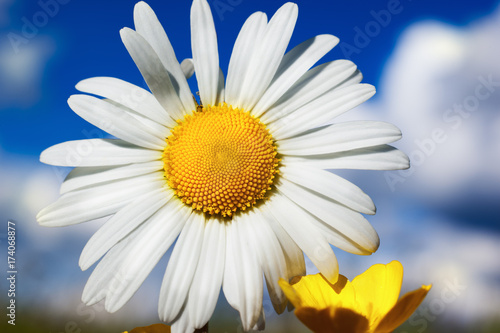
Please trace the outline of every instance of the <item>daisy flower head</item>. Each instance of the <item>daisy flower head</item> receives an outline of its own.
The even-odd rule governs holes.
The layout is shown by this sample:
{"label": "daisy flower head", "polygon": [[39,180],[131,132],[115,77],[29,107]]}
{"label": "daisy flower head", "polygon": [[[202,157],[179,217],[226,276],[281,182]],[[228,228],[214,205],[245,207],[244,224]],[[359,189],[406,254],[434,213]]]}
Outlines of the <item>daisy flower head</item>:
{"label": "daisy flower head", "polygon": [[[339,60],[312,67],[339,42],[331,35],[316,36],[286,51],[298,16],[297,4],[286,3],[269,20],[263,12],[256,12],[246,20],[236,40],[225,79],[219,64],[217,38],[210,8],[206,0],[193,0],[191,12],[192,58],[179,63],[167,36],[152,9],[145,2],[139,2],[134,9],[135,30],[124,28],[120,33],[123,42],[149,87],[150,91],[115,78],[97,77],[80,81],[77,90],[103,98],[83,94],[70,96],[68,103],[78,115],[117,138],[65,142],[49,148],[41,154],[41,161],[48,164],[74,167],[61,186],[61,197],[38,214],[39,223],[46,226],[67,226],[103,217],[111,216],[88,242],[81,255],[80,266],[85,271],[100,259],[83,291],[83,301],[90,305],[103,300],[109,313],[118,310],[129,300],[171,245],[176,241],[164,277],[159,296],[160,319],[172,325],[172,332],[183,332],[203,327],[212,316],[221,288],[230,305],[239,311],[244,331],[263,326],[263,275],[274,307],[279,314],[286,308],[287,299],[277,283],[280,278],[287,280],[305,274],[304,252],[332,284],[338,279],[338,265],[330,244],[349,252],[364,255],[373,253],[380,243],[377,234],[362,214],[375,214],[375,208],[371,199],[358,187],[325,169],[363,169],[386,170],[408,168],[407,156],[387,144],[400,139],[401,132],[391,124],[369,121],[330,123],[335,117],[369,99],[376,92],[371,85],[360,84],[362,76],[351,61]],[[186,81],[195,72],[201,103],[196,102]]]}

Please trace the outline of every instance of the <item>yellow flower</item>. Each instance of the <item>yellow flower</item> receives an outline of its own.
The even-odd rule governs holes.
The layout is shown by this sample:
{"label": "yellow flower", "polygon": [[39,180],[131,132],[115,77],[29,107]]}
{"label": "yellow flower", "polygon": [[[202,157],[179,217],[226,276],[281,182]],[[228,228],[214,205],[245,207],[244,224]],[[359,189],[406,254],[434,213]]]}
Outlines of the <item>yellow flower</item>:
{"label": "yellow flower", "polygon": [[[170,326],[163,324],[156,324],[145,327],[138,327],[133,329],[130,333],[170,333],[171,331]],[[129,333],[127,332],[122,332],[125,333]]]}
{"label": "yellow flower", "polygon": [[329,283],[321,274],[311,275],[295,278],[289,283],[282,279],[278,282],[287,297],[296,308],[295,315],[308,327],[315,332],[368,333],[382,333],[391,332],[407,320],[424,299],[432,285],[424,286],[406,294],[398,300],[403,276],[403,268],[400,262],[393,261],[387,265],[379,264],[374,265],[351,282],[344,276],[340,275],[338,281],[334,284]]}

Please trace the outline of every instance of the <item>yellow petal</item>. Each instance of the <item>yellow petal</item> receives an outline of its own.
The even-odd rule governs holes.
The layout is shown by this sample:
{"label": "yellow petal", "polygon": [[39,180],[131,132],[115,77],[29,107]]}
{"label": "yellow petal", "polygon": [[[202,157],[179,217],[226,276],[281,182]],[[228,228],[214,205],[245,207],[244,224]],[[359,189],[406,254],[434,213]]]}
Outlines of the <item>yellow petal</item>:
{"label": "yellow petal", "polygon": [[[342,276],[345,280],[345,284],[341,285],[338,283],[335,284],[336,288],[340,289],[335,289],[338,294],[339,292],[339,298],[335,300],[335,303],[331,302],[332,306],[340,307],[350,309],[356,312],[360,313],[358,303],[355,296],[355,290],[351,282],[346,279]],[[340,282],[344,282],[343,280]]]}
{"label": "yellow petal", "polygon": [[380,322],[376,328],[375,333],[384,333],[391,332],[407,320],[411,315],[417,308],[426,296],[432,285],[424,286],[420,288],[411,292],[405,294],[388,313],[384,317]]}
{"label": "yellow petal", "polygon": [[373,265],[367,270],[355,278],[352,282],[355,292],[357,301],[359,305],[359,311],[370,319],[371,326],[379,320],[395,305],[398,299],[401,287],[403,276],[403,266],[397,261],[393,261],[387,265],[379,264]]}
{"label": "yellow petal", "polygon": [[308,328],[317,333],[366,333],[368,329],[368,319],[350,309],[329,307],[321,310],[309,307],[304,307],[295,310],[295,314],[299,320],[301,320]]}
{"label": "yellow petal", "polygon": [[171,331],[170,326],[163,324],[156,324],[145,327],[137,327],[130,331],[130,333],[170,333]]}
{"label": "yellow petal", "polygon": [[322,274],[317,274],[293,278],[290,284],[282,279],[279,282],[280,286],[289,300],[296,308],[305,307],[310,307],[318,309],[323,309],[332,306],[339,306],[344,303],[343,299],[346,295],[348,300],[350,296],[352,304],[353,294],[351,286],[350,288],[350,283],[345,276],[339,275],[339,279],[335,284],[331,284]]}
{"label": "yellow petal", "polygon": [[301,307],[302,303],[301,299],[299,295],[295,290],[293,286],[285,280],[281,278],[280,278],[279,282],[278,280],[279,285],[283,291],[288,300],[292,303],[294,307],[298,308]]}

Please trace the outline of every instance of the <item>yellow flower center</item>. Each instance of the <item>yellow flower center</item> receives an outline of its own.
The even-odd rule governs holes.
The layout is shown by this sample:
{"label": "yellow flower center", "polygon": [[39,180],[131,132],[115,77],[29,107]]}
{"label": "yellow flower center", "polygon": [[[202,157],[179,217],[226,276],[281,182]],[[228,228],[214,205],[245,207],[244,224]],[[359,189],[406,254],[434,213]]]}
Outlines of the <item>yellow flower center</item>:
{"label": "yellow flower center", "polygon": [[224,104],[217,106],[208,106],[185,116],[171,132],[164,153],[164,165],[165,175],[169,185],[183,202],[195,209],[212,214],[220,214],[224,216],[232,216],[234,212],[253,206],[259,199],[263,199],[273,183],[273,179],[278,172],[279,161],[276,157],[276,147],[268,130],[260,121],[242,110]]}

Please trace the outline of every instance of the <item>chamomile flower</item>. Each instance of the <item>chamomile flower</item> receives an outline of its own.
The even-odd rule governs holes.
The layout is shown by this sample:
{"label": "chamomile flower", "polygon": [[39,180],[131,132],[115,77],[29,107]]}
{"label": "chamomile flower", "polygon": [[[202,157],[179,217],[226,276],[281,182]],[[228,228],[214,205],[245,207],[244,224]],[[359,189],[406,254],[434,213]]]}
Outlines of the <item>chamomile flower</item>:
{"label": "chamomile flower", "polygon": [[[83,94],[69,97],[69,106],[81,117],[117,138],[70,141],[50,147],[41,154],[41,161],[48,164],[75,167],[61,186],[61,197],[38,214],[38,222],[45,226],[66,226],[110,216],[106,223],[90,238],[81,255],[80,266],[84,271],[99,261],[85,287],[82,299],[88,305],[104,300],[109,313],[118,310],[130,299],[165,252],[176,242],[167,266],[159,297],[159,317],[172,326],[172,332],[184,332],[205,326],[213,313],[221,288],[229,304],[239,310],[244,330],[263,326],[263,275],[276,312],[285,310],[287,300],[277,281],[305,274],[304,252],[331,283],[338,279],[338,265],[330,244],[349,252],[364,255],[375,252],[379,244],[378,235],[362,214],[375,214],[374,203],[360,188],[325,169],[362,169],[385,170],[408,168],[407,156],[387,144],[399,139],[402,133],[393,125],[381,122],[361,121],[331,124],[331,120],[368,99],[376,92],[372,86],[360,83],[362,76],[351,61],[339,60],[312,67],[339,42],[331,35],[316,36],[286,52],[298,14],[297,4],[284,4],[269,21],[263,12],[254,13],[246,20],[236,40],[225,80],[219,65],[217,37],[210,8],[206,0],[194,0],[191,11],[192,58],[179,63],[167,36],[151,8],[142,1],[134,9],[135,30],[125,28],[120,31],[122,40],[152,92],[115,78],[97,77],[78,82],[77,90],[103,98]],[[201,103],[196,102],[186,80],[195,71]]]}

